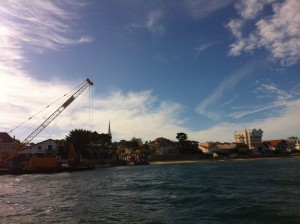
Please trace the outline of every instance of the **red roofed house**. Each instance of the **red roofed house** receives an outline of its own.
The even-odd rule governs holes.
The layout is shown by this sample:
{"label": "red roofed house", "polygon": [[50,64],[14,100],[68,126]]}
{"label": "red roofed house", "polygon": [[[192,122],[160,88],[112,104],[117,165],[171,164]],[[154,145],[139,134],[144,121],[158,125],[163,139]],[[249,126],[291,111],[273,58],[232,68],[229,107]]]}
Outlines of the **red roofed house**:
{"label": "red roofed house", "polygon": [[278,140],[274,140],[264,141],[263,144],[263,149],[276,151],[280,151],[282,152],[287,151],[287,150],[289,147],[289,142],[287,140],[281,139],[276,139]]}

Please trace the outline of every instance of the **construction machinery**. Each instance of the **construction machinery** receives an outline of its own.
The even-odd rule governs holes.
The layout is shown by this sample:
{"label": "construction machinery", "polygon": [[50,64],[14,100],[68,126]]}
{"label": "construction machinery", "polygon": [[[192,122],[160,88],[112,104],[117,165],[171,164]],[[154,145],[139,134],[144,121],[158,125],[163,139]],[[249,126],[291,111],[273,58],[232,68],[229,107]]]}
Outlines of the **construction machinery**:
{"label": "construction machinery", "polygon": [[93,82],[87,78],[82,84],[80,84],[78,88],[74,94],[70,97],[56,110],[40,125],[21,143],[14,147],[14,149],[8,153],[2,162],[7,167],[10,169],[32,169],[30,170],[39,169],[55,169],[59,168],[60,164],[56,157],[52,156],[42,156],[42,157],[34,155],[29,158],[23,159],[25,158],[18,158],[19,152],[29,145],[30,142],[40,133],[61,113],[88,87],[92,86]]}

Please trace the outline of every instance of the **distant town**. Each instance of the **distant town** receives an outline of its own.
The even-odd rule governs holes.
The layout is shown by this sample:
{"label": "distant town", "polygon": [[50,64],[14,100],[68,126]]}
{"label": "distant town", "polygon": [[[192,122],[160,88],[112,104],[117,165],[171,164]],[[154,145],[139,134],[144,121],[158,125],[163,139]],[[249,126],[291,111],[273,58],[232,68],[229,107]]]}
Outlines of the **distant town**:
{"label": "distant town", "polygon": [[[70,145],[74,148],[73,159],[92,162],[97,165],[136,165],[154,161],[184,161],[188,160],[193,161],[207,159],[224,159],[272,157],[300,155],[300,151],[299,138],[292,136],[287,139],[275,139],[263,141],[263,130],[259,129],[250,129],[238,130],[233,133],[235,142],[204,142],[200,143],[196,141],[188,139],[188,135],[182,132],[175,133],[177,141],[173,141],[163,137],[159,137],[150,141],[143,142],[141,138],[133,138],[130,140],[122,140],[118,142],[112,142],[112,136],[111,129],[109,124],[107,133],[100,134],[96,132],[80,129],[73,130],[63,139],[56,140],[50,139],[34,144],[29,144],[17,153],[21,156],[44,155],[57,157],[62,161],[70,159],[71,155]],[[21,144],[19,140],[15,139],[5,132],[0,132],[0,161],[5,159],[10,152],[13,151],[17,144]]]}

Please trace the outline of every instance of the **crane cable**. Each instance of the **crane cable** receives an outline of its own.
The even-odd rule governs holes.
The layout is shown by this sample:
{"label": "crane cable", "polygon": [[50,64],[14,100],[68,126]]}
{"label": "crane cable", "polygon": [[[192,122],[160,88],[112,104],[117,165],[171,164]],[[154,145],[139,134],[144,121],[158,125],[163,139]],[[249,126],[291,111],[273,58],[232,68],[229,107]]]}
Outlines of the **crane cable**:
{"label": "crane cable", "polygon": [[[92,86],[89,86],[89,92],[86,92],[84,96],[83,96],[79,102],[77,100],[77,106],[74,106],[70,111],[61,122],[62,124],[66,122],[67,118],[70,118],[71,116],[74,112],[76,107],[81,104],[83,100],[86,96],[88,93],[89,95],[89,108],[88,106],[89,114],[88,128],[92,133],[92,124],[91,119],[92,121],[93,119],[93,109],[90,108],[93,107],[92,95]],[[53,134],[58,128],[59,127],[55,127],[48,135],[48,139],[49,137],[50,139]],[[92,117],[92,119],[90,118]],[[91,115],[92,113],[92,116]]]}
{"label": "crane cable", "polygon": [[78,87],[82,85],[87,81],[84,81],[84,82],[80,84],[72,89],[67,93],[65,94],[61,97],[56,100],[44,108],[40,111],[30,117],[26,120],[24,121],[20,124],[8,132],[10,133],[12,132],[21,126],[25,123],[33,118],[44,111],[45,110],[54,104],[58,101],[62,99],[62,98],[66,96],[75,89],[80,88]]}
{"label": "crane cable", "polygon": [[[74,104],[76,105],[73,105],[73,108],[71,107],[69,112],[68,113],[63,119],[63,117],[57,118],[61,120],[61,122],[59,123],[63,124],[65,123],[67,119],[71,117],[71,116],[74,112],[77,107],[77,106],[81,104],[84,98],[88,93],[86,91],[85,96],[84,94],[82,98],[81,96],[81,99]],[[60,127],[58,127],[54,128],[48,135],[47,133],[48,138],[50,138],[54,135],[52,134]],[[53,123],[49,125],[51,125],[52,128],[54,124]]]}

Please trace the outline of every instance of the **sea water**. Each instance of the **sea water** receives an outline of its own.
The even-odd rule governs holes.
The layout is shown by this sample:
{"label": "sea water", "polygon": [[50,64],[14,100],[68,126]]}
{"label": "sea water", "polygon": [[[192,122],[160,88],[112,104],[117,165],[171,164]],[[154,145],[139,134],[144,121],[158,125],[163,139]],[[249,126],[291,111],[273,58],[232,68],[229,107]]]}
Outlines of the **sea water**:
{"label": "sea water", "polygon": [[159,165],[100,168],[93,171],[89,171],[70,173],[26,175],[14,176],[6,175],[0,177],[0,223],[300,223],[300,158],[283,158],[281,159],[237,160],[227,161],[203,162],[188,164]]}

